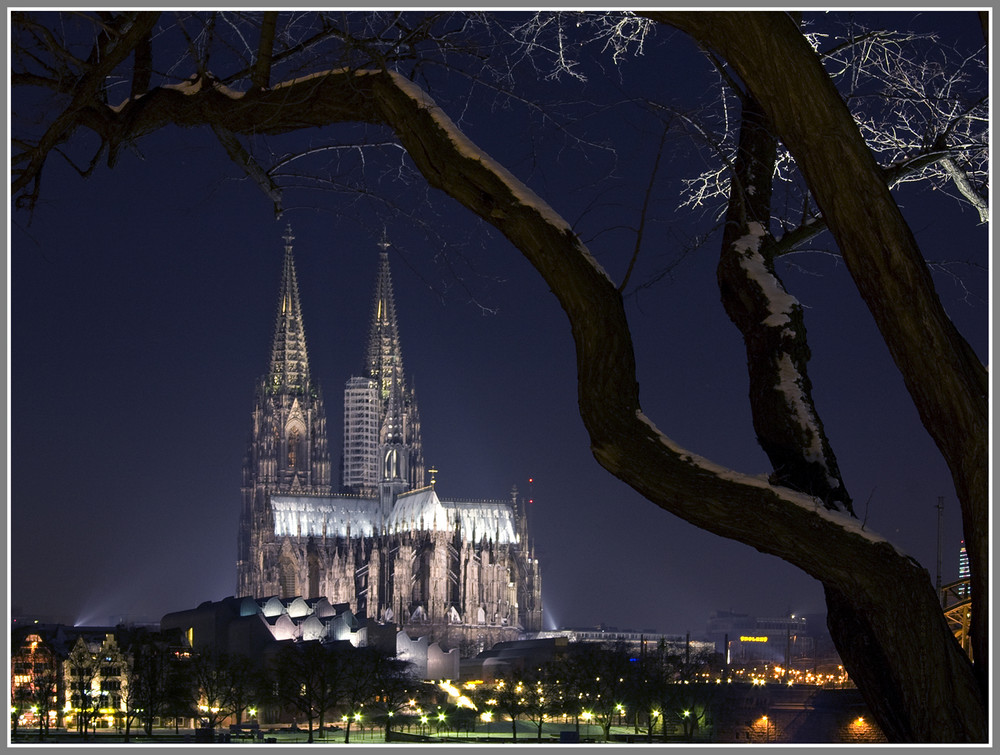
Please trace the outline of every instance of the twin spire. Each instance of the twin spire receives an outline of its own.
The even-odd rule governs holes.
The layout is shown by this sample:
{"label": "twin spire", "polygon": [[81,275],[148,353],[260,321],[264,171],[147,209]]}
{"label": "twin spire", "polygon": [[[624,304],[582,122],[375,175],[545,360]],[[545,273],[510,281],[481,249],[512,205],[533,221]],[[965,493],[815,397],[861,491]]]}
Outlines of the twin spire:
{"label": "twin spire", "polygon": [[[268,382],[270,390],[306,391],[310,384],[309,364],[292,244],[294,238],[289,225],[283,237],[285,244],[284,258]],[[384,232],[379,245],[380,252],[365,368],[367,376],[377,381],[380,398],[385,401],[397,390],[401,395],[405,389],[401,349],[388,254],[389,243]]]}

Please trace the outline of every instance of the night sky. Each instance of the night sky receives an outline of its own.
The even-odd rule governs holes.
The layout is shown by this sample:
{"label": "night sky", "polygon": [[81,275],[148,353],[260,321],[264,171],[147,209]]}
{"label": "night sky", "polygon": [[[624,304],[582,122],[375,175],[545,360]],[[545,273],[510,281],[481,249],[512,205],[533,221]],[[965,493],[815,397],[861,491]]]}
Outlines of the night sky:
{"label": "night sky", "polygon": [[[399,149],[371,149],[363,171],[373,196],[329,188],[289,193],[286,214],[276,221],[267,198],[238,171],[208,130],[167,129],[143,139],[112,170],[102,165],[86,180],[56,157],[49,162],[35,215],[15,213],[10,226],[9,400],[10,600],[15,612],[78,623],[147,620],[234,594],[241,475],[256,381],[268,369],[286,224],[291,226],[311,367],[325,397],[332,459],[339,459],[343,382],[361,371],[380,235],[388,233],[405,367],[420,406],[426,462],[436,467],[441,497],[503,498],[513,485],[533,496],[528,519],[542,573],[546,626],[611,626],[700,635],[711,612],[725,608],[761,616],[824,612],[820,584],[778,559],[706,533],[662,511],[606,472],[593,459],[576,405],[575,360],[568,324],[547,286],[509,243],[440,193],[394,178]],[[494,93],[436,73],[430,91],[466,133],[568,218],[615,280],[624,274],[659,133],[639,110],[622,106],[593,113],[580,101],[611,103],[635,92],[684,109],[715,80],[685,36],[661,27],[640,56],[615,69],[607,57],[585,67],[588,83],[538,78],[525,88],[530,96],[562,101],[561,116],[574,134],[597,144],[583,147],[520,107],[498,108]],[[806,309],[815,399],[861,519],[923,563],[935,578],[937,497],[944,496],[944,582],[957,578],[960,519],[951,479],[842,263],[828,254],[803,254],[778,272]],[[721,307],[715,279],[719,234],[686,255],[681,252],[714,226],[714,210],[678,210],[681,181],[702,169],[704,158],[679,131],[671,135],[652,199],[654,218],[626,299],[636,347],[643,409],[666,435],[701,456],[753,475],[770,471],[751,429],[743,342]],[[988,234],[973,212],[949,198],[914,187],[899,196],[927,258],[987,265]],[[988,348],[987,275],[967,266],[961,284],[942,274],[934,278],[947,310],[985,362]],[[377,136],[372,130],[341,127],[295,134],[278,142],[278,150]],[[974,13],[921,19],[974,47],[982,38]],[[658,284],[638,288],[675,263]],[[343,157],[353,177],[363,168]]]}

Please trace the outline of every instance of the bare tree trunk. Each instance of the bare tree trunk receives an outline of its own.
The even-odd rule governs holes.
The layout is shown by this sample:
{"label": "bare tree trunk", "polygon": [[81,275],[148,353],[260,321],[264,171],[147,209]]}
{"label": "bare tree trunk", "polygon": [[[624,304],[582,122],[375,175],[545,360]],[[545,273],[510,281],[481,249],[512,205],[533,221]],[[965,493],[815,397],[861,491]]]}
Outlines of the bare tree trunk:
{"label": "bare tree trunk", "polygon": [[776,143],[765,115],[750,95],[744,95],[737,151],[731,173],[730,192],[717,275],[723,304],[730,318],[742,334],[747,354],[750,405],[757,439],[772,463],[771,481],[822,499],[828,508],[853,513],[852,504],[812,397],[807,367],[810,354],[801,306],[785,289],[775,270],[770,248],[774,241],[769,232],[772,184],[776,158]]}

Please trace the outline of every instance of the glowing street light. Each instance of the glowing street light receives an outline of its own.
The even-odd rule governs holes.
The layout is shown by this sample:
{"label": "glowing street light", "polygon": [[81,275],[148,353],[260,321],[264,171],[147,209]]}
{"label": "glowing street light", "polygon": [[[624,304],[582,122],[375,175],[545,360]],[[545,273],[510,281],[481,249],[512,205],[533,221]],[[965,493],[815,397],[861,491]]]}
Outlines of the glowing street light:
{"label": "glowing street light", "polygon": [[772,723],[767,715],[763,715],[759,720],[758,723],[762,725],[765,731],[765,741],[768,742],[770,741],[770,733],[772,729],[773,724]]}

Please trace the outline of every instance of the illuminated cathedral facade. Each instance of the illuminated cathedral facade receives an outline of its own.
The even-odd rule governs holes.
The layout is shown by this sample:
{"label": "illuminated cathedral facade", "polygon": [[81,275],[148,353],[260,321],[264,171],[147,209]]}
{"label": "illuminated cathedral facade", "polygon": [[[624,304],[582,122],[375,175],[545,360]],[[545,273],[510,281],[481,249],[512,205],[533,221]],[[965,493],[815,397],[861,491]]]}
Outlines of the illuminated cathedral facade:
{"label": "illuminated cathedral facade", "polygon": [[338,486],[333,483],[326,414],[322,394],[310,371],[290,232],[286,232],[283,265],[269,371],[258,383],[247,452],[244,460],[237,565],[239,596],[326,599],[333,604],[348,604],[354,613],[378,624],[393,625],[409,634],[470,653],[542,628],[540,569],[528,534],[526,505],[515,489],[508,498],[489,501],[443,500],[436,494],[434,477],[426,484],[417,401],[404,372],[387,245],[381,243],[363,374],[349,379],[344,390],[343,449]]}

